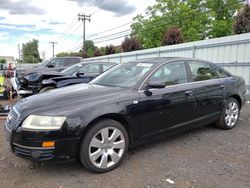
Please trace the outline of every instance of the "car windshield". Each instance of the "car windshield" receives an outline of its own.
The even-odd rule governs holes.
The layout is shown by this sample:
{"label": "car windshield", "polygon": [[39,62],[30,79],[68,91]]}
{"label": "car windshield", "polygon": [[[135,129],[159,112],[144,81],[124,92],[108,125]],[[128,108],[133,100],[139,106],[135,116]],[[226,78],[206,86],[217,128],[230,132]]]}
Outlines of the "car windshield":
{"label": "car windshield", "polygon": [[107,86],[116,87],[126,87],[126,88],[135,86],[138,82],[151,68],[153,64],[147,63],[126,63],[119,65],[112,68],[107,71],[97,78],[90,82],[91,84]]}
{"label": "car windshield", "polygon": [[77,64],[72,66],[71,66],[67,68],[60,72],[63,73],[65,75],[71,75],[75,73],[84,66],[81,64]]}
{"label": "car windshield", "polygon": [[45,60],[40,63],[38,64],[43,66],[47,65],[50,60]]}

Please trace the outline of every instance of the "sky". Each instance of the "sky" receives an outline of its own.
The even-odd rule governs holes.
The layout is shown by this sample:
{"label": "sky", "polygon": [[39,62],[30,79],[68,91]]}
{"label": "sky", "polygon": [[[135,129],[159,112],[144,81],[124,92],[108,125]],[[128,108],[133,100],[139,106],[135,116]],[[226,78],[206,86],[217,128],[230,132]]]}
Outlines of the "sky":
{"label": "sky", "polygon": [[94,41],[96,45],[100,47],[112,44],[119,45],[123,39],[123,38],[116,39],[111,41],[107,39],[123,36],[129,33],[130,25],[132,20],[136,15],[145,13],[147,7],[154,4],[156,0],[0,0],[0,56],[13,56],[18,59],[18,44],[21,45],[33,39],[39,40],[39,51],[42,57],[44,52],[47,59],[52,57],[52,46],[50,42],[58,42],[55,45],[55,54],[64,51],[78,51],[81,45],[82,41],[83,26],[82,22],[78,21],[78,13],[90,15],[91,22],[86,21],[86,39]]}

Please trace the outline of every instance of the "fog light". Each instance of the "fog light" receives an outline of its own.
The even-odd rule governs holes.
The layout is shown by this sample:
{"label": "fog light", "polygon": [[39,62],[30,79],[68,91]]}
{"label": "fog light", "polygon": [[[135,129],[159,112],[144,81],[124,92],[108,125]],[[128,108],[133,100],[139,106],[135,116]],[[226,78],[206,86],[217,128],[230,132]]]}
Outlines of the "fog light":
{"label": "fog light", "polygon": [[47,141],[42,143],[42,147],[54,147],[55,146],[55,142],[53,141]]}
{"label": "fog light", "polygon": [[42,154],[41,151],[32,151],[31,154],[32,157],[35,158],[39,158],[41,155]]}

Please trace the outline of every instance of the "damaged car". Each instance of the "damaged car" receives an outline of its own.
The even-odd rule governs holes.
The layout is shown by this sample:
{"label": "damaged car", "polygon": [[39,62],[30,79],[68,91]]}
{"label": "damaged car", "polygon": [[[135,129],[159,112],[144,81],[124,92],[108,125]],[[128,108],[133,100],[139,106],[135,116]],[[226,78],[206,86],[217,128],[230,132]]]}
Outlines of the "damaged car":
{"label": "damaged car", "polygon": [[25,96],[43,92],[56,88],[64,87],[70,85],[81,83],[86,83],[92,80],[105,71],[110,68],[118,64],[114,63],[108,62],[83,62],[78,64],[77,64],[70,67],[60,72],[54,71],[49,71],[32,73],[20,78],[16,78],[15,80],[16,84],[13,84],[18,86],[18,91],[20,95]]}

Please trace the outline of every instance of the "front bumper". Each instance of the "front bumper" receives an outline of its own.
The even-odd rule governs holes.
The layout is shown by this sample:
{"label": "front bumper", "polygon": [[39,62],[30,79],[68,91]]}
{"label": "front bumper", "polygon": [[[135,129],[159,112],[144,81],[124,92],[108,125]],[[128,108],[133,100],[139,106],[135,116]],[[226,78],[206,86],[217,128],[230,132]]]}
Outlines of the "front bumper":
{"label": "front bumper", "polygon": [[14,78],[11,78],[11,82],[13,87],[17,92],[19,95],[32,95],[33,93],[33,91],[32,90],[28,90],[22,89],[20,84],[17,78],[16,77],[12,77]]}
{"label": "front bumper", "polygon": [[[35,161],[58,160],[62,161],[75,159],[77,157],[78,149],[80,138],[75,138],[67,137],[67,134],[61,131],[45,131],[41,132],[35,131],[25,131],[20,127],[11,129],[7,121],[5,124],[5,130],[6,140],[11,151],[16,155],[23,158],[30,159]],[[54,147],[42,147],[42,143],[45,141],[54,141],[55,143]]]}

